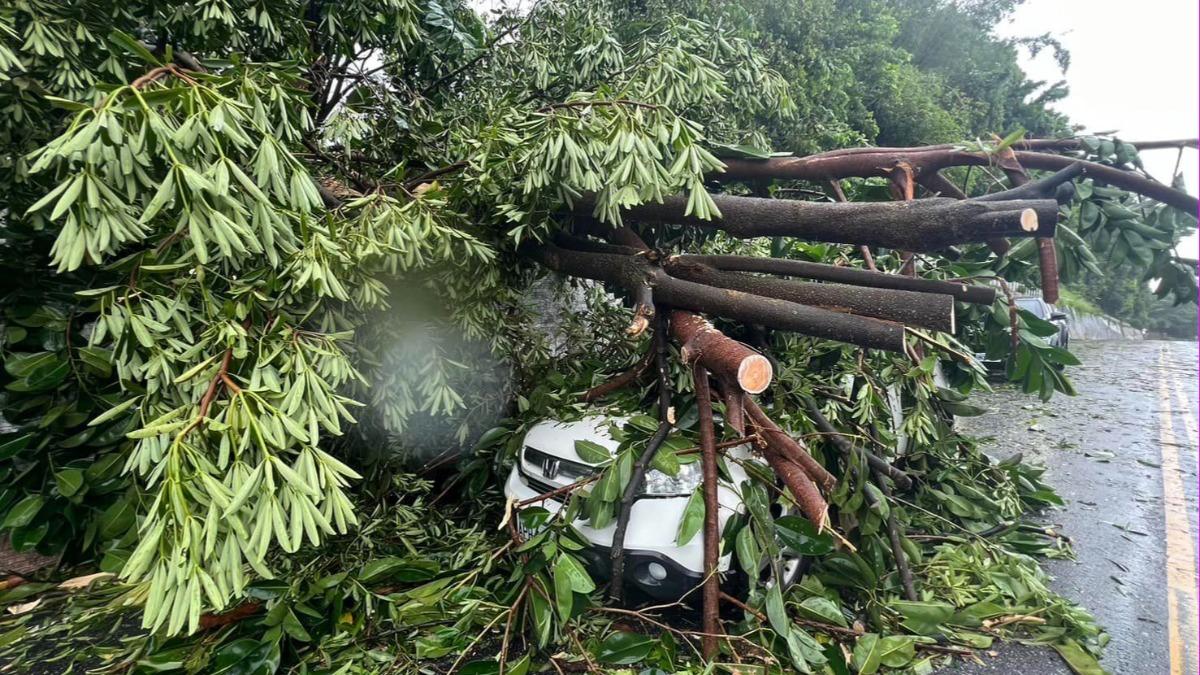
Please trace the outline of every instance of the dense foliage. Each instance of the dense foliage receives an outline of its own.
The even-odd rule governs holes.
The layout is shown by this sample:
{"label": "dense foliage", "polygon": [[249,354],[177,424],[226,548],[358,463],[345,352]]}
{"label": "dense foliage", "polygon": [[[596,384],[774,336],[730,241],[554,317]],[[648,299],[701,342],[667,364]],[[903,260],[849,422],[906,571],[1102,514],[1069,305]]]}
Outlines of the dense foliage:
{"label": "dense foliage", "polygon": [[[590,610],[591,579],[573,574],[571,530],[555,527],[514,555],[493,531],[505,511],[495,488],[529,423],[583,413],[578,394],[646,347],[621,336],[629,312],[596,286],[550,283],[567,296],[552,331],[541,330],[527,290],[542,274],[520,251],[562,228],[562,210],[591,193],[598,219],[619,224],[622,208],[682,192],[698,217],[718,217],[705,181],[725,153],[954,140],[1019,127],[1050,134],[1065,129],[1015,68],[1014,45],[992,39],[985,28],[1006,6],[857,1],[757,5],[543,2],[524,15],[501,13],[489,23],[464,5],[440,0],[360,0],[350,3],[216,0],[188,5],[17,0],[0,9],[0,155],[4,392],[0,412],[15,429],[0,436],[1,523],[17,550],[35,550],[120,576],[86,601],[43,584],[22,584],[0,597],[6,604],[48,591],[41,610],[15,614],[2,642],[21,658],[77,659],[115,669],[269,672],[283,664],[317,671],[398,670],[496,652],[490,629],[513,624],[512,673],[549,659],[551,642],[579,659],[683,669],[692,656],[667,632],[654,639],[610,630],[613,617]],[[834,500],[849,547],[758,512],[733,545],[748,566],[780,545],[803,541],[819,562],[795,592],[762,598],[768,622],[745,616],[743,639],[801,670],[841,667],[846,660],[833,642],[782,621],[782,607],[841,626],[867,618],[850,660],[859,671],[923,665],[914,646],[940,634],[977,647],[1015,627],[971,631],[997,615],[1045,614],[1035,638],[1096,650],[1104,637],[1087,616],[1048,591],[1032,554],[1064,552],[1060,541],[1009,522],[1056,499],[1031,466],[993,462],[946,426],[944,411],[970,412],[962,396],[984,380],[954,336],[925,336],[931,355],[915,361],[795,336],[775,335],[764,345],[782,364],[771,412],[798,432],[809,429],[801,401],[815,395],[835,423],[861,439],[877,421],[885,449],[909,438],[908,466],[927,480],[905,500],[878,499],[862,466],[849,466]],[[1195,282],[1167,252],[1193,224],[1160,206],[1127,207],[1128,196],[1085,184],[1072,208],[1081,225],[1062,253],[1064,264],[1095,265],[1088,240],[1156,272],[1179,300],[1195,300]],[[1044,343],[1046,324],[1024,314],[1013,354],[1004,305],[963,321],[969,338],[1010,359],[1013,377],[1046,397],[1071,387],[1056,367],[1074,358]],[[900,602],[880,525],[892,508],[912,530],[949,535],[908,549],[922,567],[924,603]],[[662,228],[653,243],[828,261],[851,259],[849,248],[792,241],[743,243]],[[1036,278],[1028,246],[998,260],[981,248],[924,267],[929,276]],[[1093,152],[1113,164],[1133,163],[1137,154],[1106,141]],[[903,429],[889,428],[888,386],[903,391]],[[417,472],[466,447],[452,477]],[[990,191],[996,183],[983,169],[960,178],[970,192]],[[847,187],[854,199],[876,199],[882,184],[865,180]],[[645,412],[640,391],[625,392],[612,411]],[[931,378],[942,354],[956,389],[938,389]],[[943,45],[931,16],[960,38],[961,54]],[[689,410],[687,376],[678,371],[676,407]],[[633,428],[622,451],[632,458],[648,434]],[[212,615],[228,608],[251,618],[226,622]],[[676,450],[695,443],[682,420]],[[899,268],[898,255],[880,255],[881,267]],[[140,611],[140,624],[112,619]],[[116,634],[93,642],[99,625]]]}

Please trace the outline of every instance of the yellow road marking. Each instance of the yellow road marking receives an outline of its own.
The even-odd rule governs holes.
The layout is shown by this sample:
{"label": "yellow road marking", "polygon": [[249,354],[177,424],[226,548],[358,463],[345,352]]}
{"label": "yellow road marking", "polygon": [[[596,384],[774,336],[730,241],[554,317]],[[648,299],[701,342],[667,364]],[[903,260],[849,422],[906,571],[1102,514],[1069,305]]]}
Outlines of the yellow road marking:
{"label": "yellow road marking", "polygon": [[1175,395],[1176,411],[1182,411],[1187,435],[1183,444],[1189,451],[1186,457],[1192,470],[1196,468],[1197,454],[1196,442],[1198,437],[1196,415],[1183,384],[1176,378],[1172,378],[1173,391]]}
{"label": "yellow road marking", "polygon": [[1166,541],[1166,562],[1168,602],[1170,675],[1182,675],[1196,672],[1193,663],[1197,652],[1195,618],[1197,614],[1196,563],[1192,546],[1193,539],[1188,516],[1189,509],[1182,481],[1182,468],[1173,423],[1171,390],[1168,385],[1169,376],[1165,366],[1166,350],[1159,352],[1159,427]]}

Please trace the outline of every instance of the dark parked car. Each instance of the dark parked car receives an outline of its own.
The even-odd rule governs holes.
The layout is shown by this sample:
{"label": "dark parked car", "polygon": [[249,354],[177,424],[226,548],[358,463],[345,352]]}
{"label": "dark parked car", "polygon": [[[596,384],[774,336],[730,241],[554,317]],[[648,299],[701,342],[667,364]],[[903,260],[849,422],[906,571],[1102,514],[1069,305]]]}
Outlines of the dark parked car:
{"label": "dark parked car", "polygon": [[[1069,343],[1069,331],[1066,313],[1059,311],[1039,297],[1030,296],[1015,298],[1018,308],[1029,312],[1038,318],[1051,323],[1057,328],[1057,332],[1044,338],[1051,346],[1066,349]],[[988,359],[985,353],[976,353],[975,357],[993,376],[1004,372],[1005,364],[1003,360],[995,359]]]}
{"label": "dark parked car", "polygon": [[1069,331],[1067,323],[1067,315],[1038,297],[1021,297],[1015,299],[1018,307],[1027,311],[1039,318],[1053,324],[1058,328],[1058,332],[1046,339],[1051,346],[1067,349],[1069,341]]}

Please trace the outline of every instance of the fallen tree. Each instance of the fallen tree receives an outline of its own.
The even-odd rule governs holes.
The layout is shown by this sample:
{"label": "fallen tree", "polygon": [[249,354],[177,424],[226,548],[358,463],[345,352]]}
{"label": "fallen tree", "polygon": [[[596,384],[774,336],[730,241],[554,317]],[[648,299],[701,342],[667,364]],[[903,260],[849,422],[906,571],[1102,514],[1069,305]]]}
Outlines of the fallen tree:
{"label": "fallen tree", "polygon": [[[115,668],[473,671],[595,670],[600,664],[711,668],[686,650],[754,666],[841,669],[888,640],[897,663],[918,665],[916,650],[969,655],[960,643],[1016,633],[959,623],[973,611],[926,569],[971,579],[1003,611],[1034,612],[1050,625],[1036,638],[1100,648],[1100,630],[1077,609],[1048,593],[1029,554],[1062,550],[1061,539],[1001,528],[1054,498],[1032,466],[995,465],[941,420],[980,373],[955,335],[986,327],[1049,393],[1070,390],[1056,367],[1072,357],[1036,344],[1045,327],[1017,312],[1004,278],[1033,282],[1020,255],[1037,238],[1082,248],[1060,211],[1104,206],[1114,220],[1134,222],[1103,184],[1125,184],[1170,204],[1186,202],[1120,163],[1096,164],[1087,144],[842,150],[790,160],[718,159],[743,132],[760,146],[789,111],[791,86],[756,49],[744,20],[703,20],[655,5],[636,19],[609,3],[547,2],[492,26],[465,7],[438,3],[260,3],[249,14],[165,13],[101,2],[84,14],[63,3],[25,3],[0,12],[0,80],[6,197],[3,231],[3,418],[17,427],[0,435],[5,535],[15,544],[116,576],[72,597],[43,574],[6,591],[4,661],[101,660]],[[692,452],[704,468],[676,537],[704,532],[703,633],[672,624],[652,609],[603,601],[572,519],[613,526],[608,594],[623,601],[624,532],[646,475],[684,464]],[[499,500],[500,473],[520,458],[530,424],[594,413],[626,419],[616,457],[599,473],[522,500]],[[548,311],[563,334],[544,336],[524,293],[549,270],[562,273],[584,307]],[[719,534],[713,498],[731,462],[745,462],[745,509]],[[758,576],[788,549],[803,555],[810,583],[770,590]],[[956,166],[999,168],[1015,183],[1052,165],[1063,170],[992,195],[991,182],[952,184]],[[975,562],[1002,555],[1031,584],[1019,598]],[[954,606],[944,622],[921,626],[904,614],[915,596]],[[749,588],[719,613],[721,575],[744,574]],[[894,203],[881,203],[858,176],[886,177]],[[925,543],[983,523],[997,526],[937,548]],[[1137,220],[1165,242],[1186,228]],[[938,387],[930,371],[953,363],[954,389]],[[719,571],[721,548],[733,552],[730,571]],[[653,370],[653,397],[637,385]]]}

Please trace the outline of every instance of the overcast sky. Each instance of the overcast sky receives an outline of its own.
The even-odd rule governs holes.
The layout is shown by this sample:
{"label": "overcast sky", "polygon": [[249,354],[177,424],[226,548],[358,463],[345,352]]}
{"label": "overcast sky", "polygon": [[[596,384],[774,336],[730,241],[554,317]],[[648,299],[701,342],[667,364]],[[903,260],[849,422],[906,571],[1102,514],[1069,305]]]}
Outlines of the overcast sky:
{"label": "overcast sky", "polygon": [[[1054,106],[1090,132],[1115,131],[1120,138],[1131,141],[1198,137],[1200,82],[1198,27],[1200,16],[1197,0],[1028,0],[1010,21],[996,28],[1002,36],[1034,36],[1049,32],[1061,41],[1071,54],[1071,64],[1065,76],[1071,95]],[[1175,149],[1142,152],[1143,161],[1148,171],[1162,182],[1170,182],[1177,155]],[[1033,60],[1024,54],[1021,63],[1032,79],[1053,82],[1064,78],[1048,50]],[[1197,151],[1185,149],[1181,164],[1189,193],[1196,194],[1200,180]],[[1180,245],[1179,254],[1196,257],[1199,239],[1195,235]]]}

